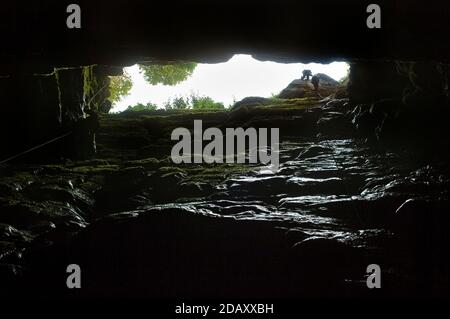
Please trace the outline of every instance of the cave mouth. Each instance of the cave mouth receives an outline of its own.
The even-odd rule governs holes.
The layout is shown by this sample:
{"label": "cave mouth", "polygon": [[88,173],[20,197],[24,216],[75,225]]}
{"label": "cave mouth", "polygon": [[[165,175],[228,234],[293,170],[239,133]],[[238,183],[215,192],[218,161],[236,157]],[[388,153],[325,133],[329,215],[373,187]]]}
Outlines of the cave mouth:
{"label": "cave mouth", "polygon": [[301,78],[303,70],[311,70],[312,74],[325,74],[340,83],[344,83],[348,76],[349,64],[341,61],[326,63],[282,63],[271,61],[260,61],[247,54],[236,54],[227,61],[219,63],[195,63],[175,62],[171,64],[157,64],[139,63],[123,68],[123,75],[111,76],[110,86],[112,107],[110,113],[116,113],[128,110],[187,108],[199,108],[198,102],[194,106],[191,100],[209,101],[212,108],[221,108],[230,109],[237,102],[247,97],[259,97],[268,98],[275,97],[293,81]]}

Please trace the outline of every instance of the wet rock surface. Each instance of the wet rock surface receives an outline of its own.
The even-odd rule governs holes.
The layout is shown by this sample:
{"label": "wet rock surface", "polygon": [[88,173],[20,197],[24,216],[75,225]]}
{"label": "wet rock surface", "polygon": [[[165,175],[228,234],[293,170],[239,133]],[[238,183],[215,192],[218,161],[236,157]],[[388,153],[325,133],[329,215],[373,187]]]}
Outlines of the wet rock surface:
{"label": "wet rock surface", "polygon": [[[323,103],[315,102],[306,107],[298,101],[276,108],[261,106],[246,109],[246,115],[211,113],[166,117],[165,130],[185,124],[194,116],[207,118],[210,125],[236,123],[239,119],[256,123],[267,113],[278,112],[280,122],[292,120],[292,114],[308,119],[309,134],[302,136],[283,136],[280,146],[280,169],[275,173],[262,166],[244,164],[174,165],[168,157],[171,145],[163,133],[155,134],[149,127],[161,120],[160,115],[142,114],[105,117],[98,139],[100,160],[59,164],[2,166],[0,189],[0,275],[4,283],[1,294],[52,296],[254,297],[292,297],[321,295],[338,296],[441,295],[448,292],[449,280],[448,225],[450,168],[443,156],[437,161],[405,149],[374,146],[359,138],[352,123],[352,109],[344,99]],[[383,292],[373,292],[365,286],[366,267],[374,262],[383,269]],[[78,263],[83,270],[83,290],[73,292],[66,288],[66,266],[72,263]],[[123,137],[121,144],[114,138],[115,134]]]}

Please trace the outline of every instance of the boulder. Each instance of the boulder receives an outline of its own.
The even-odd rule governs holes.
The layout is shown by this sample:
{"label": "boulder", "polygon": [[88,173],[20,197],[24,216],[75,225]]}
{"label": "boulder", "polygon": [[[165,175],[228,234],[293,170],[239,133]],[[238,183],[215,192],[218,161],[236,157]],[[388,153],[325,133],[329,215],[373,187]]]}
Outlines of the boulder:
{"label": "boulder", "polygon": [[262,105],[270,103],[270,99],[262,97],[245,97],[245,98],[235,103],[231,108],[231,110],[235,110],[244,106],[253,106]]}
{"label": "boulder", "polygon": [[278,97],[281,98],[286,99],[301,98],[309,96],[313,93],[314,89],[313,85],[308,81],[299,79],[295,79],[297,80],[292,81],[288,86],[279,93]]}
{"label": "boulder", "polygon": [[334,87],[339,85],[339,82],[335,80],[331,77],[323,73],[318,73],[314,75],[319,79],[319,85],[331,86],[335,86]]}
{"label": "boulder", "polygon": [[[287,87],[280,92],[278,96],[279,98],[288,99],[300,98],[309,97],[316,97],[317,93],[314,89],[314,87],[310,81],[300,79],[296,79],[290,83]],[[335,93],[339,84],[336,80],[327,75],[322,73],[318,73],[313,76],[319,79],[319,95],[326,96]]]}

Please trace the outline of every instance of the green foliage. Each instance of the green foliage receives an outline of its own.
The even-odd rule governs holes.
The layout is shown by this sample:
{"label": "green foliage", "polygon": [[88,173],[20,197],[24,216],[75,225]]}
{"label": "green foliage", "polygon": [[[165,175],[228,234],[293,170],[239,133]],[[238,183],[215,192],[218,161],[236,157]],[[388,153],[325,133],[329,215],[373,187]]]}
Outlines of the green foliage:
{"label": "green foliage", "polygon": [[112,102],[110,103],[115,103],[121,100],[126,96],[130,94],[129,93],[132,87],[132,81],[130,76],[128,73],[124,72],[124,74],[120,76],[111,76],[110,79],[110,95],[108,99]]}
{"label": "green foliage", "polygon": [[207,96],[200,96],[191,92],[191,95],[187,97],[177,97],[172,100],[169,100],[164,103],[164,108],[168,110],[175,109],[175,110],[196,109],[223,109],[225,108],[223,104],[219,102],[216,102],[211,98]]}
{"label": "green foliage", "polygon": [[195,109],[223,109],[225,108],[223,104],[224,103],[216,102],[211,98],[207,96],[200,96],[193,94],[192,93],[190,98],[192,107],[190,108]]}
{"label": "green foliage", "polygon": [[145,65],[140,64],[139,67],[145,78],[148,83],[152,85],[160,84],[172,86],[184,81],[191,75],[198,64],[191,62],[181,62],[179,63],[167,64],[159,65],[155,64]]}
{"label": "green foliage", "polygon": [[157,105],[152,103],[142,104],[143,103],[139,103],[133,106],[127,106],[129,107],[125,110],[128,111],[140,111],[147,110],[152,111],[157,109]]}
{"label": "green foliage", "polygon": [[172,103],[172,108],[174,109],[181,110],[190,108],[188,99],[185,99],[181,97],[176,97]]}
{"label": "green foliage", "polygon": [[[202,96],[192,93],[190,96],[186,97],[181,96],[170,99],[163,103],[162,107],[167,110],[190,110],[200,109],[207,110],[221,110],[225,109],[224,105],[220,102],[216,102],[211,98],[207,96]],[[157,109],[159,106],[150,102],[146,104],[139,103],[133,106],[128,106],[127,111],[140,111],[147,110],[152,111]]]}
{"label": "green foliage", "polygon": [[167,110],[180,110],[189,109],[190,107],[189,102],[189,98],[181,97],[176,97],[172,100],[173,99],[168,99],[165,103],[164,101],[163,107]]}

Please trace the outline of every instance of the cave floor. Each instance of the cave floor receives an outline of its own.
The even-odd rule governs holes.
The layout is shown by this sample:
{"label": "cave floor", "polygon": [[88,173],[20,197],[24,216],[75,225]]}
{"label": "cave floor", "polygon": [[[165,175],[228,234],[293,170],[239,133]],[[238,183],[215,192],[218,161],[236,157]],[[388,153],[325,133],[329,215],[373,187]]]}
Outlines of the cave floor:
{"label": "cave floor", "polygon": [[[314,99],[299,99],[272,106],[256,106],[229,112],[139,112],[103,116],[97,138],[97,159],[59,164],[18,164],[0,167],[0,275],[4,283],[2,293],[20,295],[25,287],[30,295],[175,297],[292,297],[322,295],[345,297],[385,296],[424,293],[442,294],[448,288],[447,257],[440,255],[441,246],[435,244],[446,236],[432,221],[422,222],[423,228],[411,229],[405,226],[425,212],[436,215],[446,209],[450,170],[446,161],[430,163],[422,156],[408,151],[368,145],[350,131],[343,102],[333,109]],[[238,164],[173,164],[169,156],[171,148],[170,133],[174,127],[191,127],[193,119],[202,119],[206,126],[229,127],[281,127],[280,168],[275,173],[260,165]],[[79,264],[86,274],[83,289],[73,292],[65,288],[65,266],[71,263]],[[366,285],[366,269],[369,264],[379,264],[383,272],[383,292],[368,289]],[[44,294],[36,290],[42,283],[46,287]]]}

